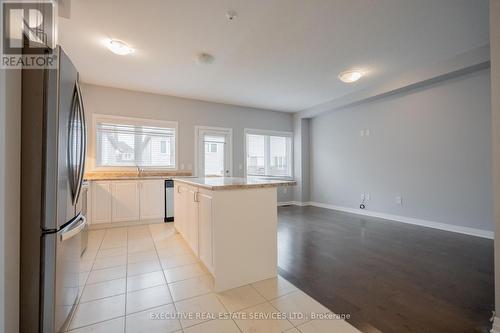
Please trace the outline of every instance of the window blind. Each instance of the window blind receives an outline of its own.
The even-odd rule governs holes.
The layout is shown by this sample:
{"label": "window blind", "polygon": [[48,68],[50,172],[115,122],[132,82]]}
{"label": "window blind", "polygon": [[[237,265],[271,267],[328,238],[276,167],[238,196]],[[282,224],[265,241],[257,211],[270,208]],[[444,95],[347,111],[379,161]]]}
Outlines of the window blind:
{"label": "window blind", "polygon": [[176,128],[151,126],[128,124],[120,124],[109,122],[97,122],[96,127],[96,166],[111,167],[133,166],[146,167],[175,168],[176,164],[175,158],[176,154]]}

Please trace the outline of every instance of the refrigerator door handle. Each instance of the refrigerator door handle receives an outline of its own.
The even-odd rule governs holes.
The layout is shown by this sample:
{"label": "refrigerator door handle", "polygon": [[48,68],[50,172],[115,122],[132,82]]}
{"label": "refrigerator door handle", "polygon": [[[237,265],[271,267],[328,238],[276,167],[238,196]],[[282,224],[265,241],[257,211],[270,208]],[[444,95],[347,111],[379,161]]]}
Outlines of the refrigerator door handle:
{"label": "refrigerator door handle", "polygon": [[87,131],[85,117],[84,107],[82,95],[80,86],[78,82],[78,80],[76,83],[78,95],[80,110],[81,114],[82,136],[81,135],[82,143],[82,147],[81,154],[82,158],[81,167],[81,176],[80,183],[83,184],[86,158],[87,140]]}
{"label": "refrigerator door handle", "polygon": [[77,170],[75,170],[75,166],[77,162],[75,160],[76,156],[75,151],[75,126],[77,119],[76,110],[78,102],[76,88],[73,95],[70,117],[70,124],[68,138],[68,152],[69,178],[71,190],[71,193],[73,201],[73,205],[76,201],[77,192],[78,186],[77,188],[78,177]]}
{"label": "refrigerator door handle", "polygon": [[82,231],[85,227],[87,222],[85,216],[81,214],[79,214],[76,219],[78,222],[75,226],[61,232],[60,237],[61,242],[63,242],[73,237]]}
{"label": "refrigerator door handle", "polygon": [[81,192],[81,188],[83,183],[84,178],[85,158],[86,155],[87,137],[85,119],[84,113],[83,100],[79,83],[76,80],[75,86],[78,110],[79,112],[78,116],[81,128],[80,143],[80,147],[78,168],[78,175],[75,194],[75,198],[74,202],[76,203],[78,200]]}

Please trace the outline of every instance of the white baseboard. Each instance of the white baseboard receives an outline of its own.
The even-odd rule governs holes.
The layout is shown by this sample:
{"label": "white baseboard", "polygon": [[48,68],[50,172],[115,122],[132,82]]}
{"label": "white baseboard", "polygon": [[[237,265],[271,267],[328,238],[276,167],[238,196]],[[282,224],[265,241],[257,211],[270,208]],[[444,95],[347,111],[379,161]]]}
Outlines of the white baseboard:
{"label": "white baseboard", "polygon": [[[452,225],[448,224],[425,220],[415,218],[396,215],[352,208],[328,204],[316,202],[298,202],[296,205],[293,201],[288,204],[302,206],[313,206],[361,215],[396,221],[409,224],[427,227],[469,235],[490,239],[494,239],[494,232],[480,229]],[[500,321],[498,325],[500,326]]]}
{"label": "white baseboard", "polygon": [[289,201],[285,202],[279,202],[276,204],[280,207],[281,206],[288,206],[292,205],[299,206],[307,206],[310,204],[307,202]]}

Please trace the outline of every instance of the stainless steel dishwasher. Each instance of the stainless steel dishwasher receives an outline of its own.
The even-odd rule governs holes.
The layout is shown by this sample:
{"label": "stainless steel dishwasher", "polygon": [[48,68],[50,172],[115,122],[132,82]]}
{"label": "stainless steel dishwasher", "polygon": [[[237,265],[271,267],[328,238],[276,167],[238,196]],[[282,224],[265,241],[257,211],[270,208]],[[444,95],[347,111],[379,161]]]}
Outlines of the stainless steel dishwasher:
{"label": "stainless steel dishwasher", "polygon": [[164,222],[170,222],[174,221],[174,181],[171,179],[166,179],[165,182],[165,210]]}

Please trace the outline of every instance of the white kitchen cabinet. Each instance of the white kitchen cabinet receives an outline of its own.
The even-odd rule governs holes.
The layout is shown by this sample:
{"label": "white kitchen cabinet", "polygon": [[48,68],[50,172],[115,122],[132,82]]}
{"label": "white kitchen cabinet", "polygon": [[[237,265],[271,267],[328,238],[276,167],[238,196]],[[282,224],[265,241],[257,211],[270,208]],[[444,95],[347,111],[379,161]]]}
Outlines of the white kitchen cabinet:
{"label": "white kitchen cabinet", "polygon": [[196,255],[198,255],[198,214],[197,189],[193,187],[188,187],[188,196],[187,213],[185,221],[186,221],[186,228],[187,240],[191,248]]}
{"label": "white kitchen cabinet", "polygon": [[140,216],[139,187],[139,182],[135,181],[115,181],[112,185],[112,222],[118,222],[135,221],[139,220]]}
{"label": "white kitchen cabinet", "polygon": [[[176,228],[181,234],[196,255],[206,267],[214,279],[214,291],[218,292],[234,288],[277,276],[277,190],[275,186],[253,187],[245,188],[244,186],[224,189],[224,185],[211,185],[214,189],[209,189],[204,185],[196,186],[198,182],[210,182],[210,180],[197,180],[184,179],[176,181],[176,185],[180,192],[176,196],[176,209],[175,214]],[[178,226],[178,216],[181,222]]]}
{"label": "white kitchen cabinet", "polygon": [[198,205],[198,219],[199,241],[198,239],[199,258],[212,273],[214,272],[213,251],[213,197],[209,191],[200,190],[197,195]]}
{"label": "white kitchen cabinet", "polygon": [[127,180],[91,181],[91,205],[90,210],[92,223],[104,223],[144,221],[159,220],[163,220],[164,216],[165,200],[164,179],[152,179],[150,180]]}
{"label": "white kitchen cabinet", "polygon": [[185,226],[186,210],[188,201],[187,197],[185,198],[183,197],[189,195],[187,194],[188,190],[187,187],[182,185],[178,185],[174,183],[174,224],[176,229],[181,235],[185,236],[185,229],[184,224]]}
{"label": "white kitchen cabinet", "polygon": [[[206,261],[205,265],[210,269],[212,265],[211,254],[209,250],[212,245],[211,242],[211,226],[207,227],[211,222],[211,213],[207,211],[212,209],[209,195],[200,193],[197,188],[187,185],[181,184],[175,186],[174,208],[175,216],[175,228],[184,238],[195,255],[202,257]],[[203,223],[203,229],[200,231],[201,223]],[[206,235],[208,231],[210,235]],[[203,232],[203,236],[199,235]]]}
{"label": "white kitchen cabinet", "polygon": [[175,210],[175,228],[184,238],[195,255],[199,257],[209,271],[213,272],[214,265],[213,250],[213,199],[212,192],[207,190],[200,190],[195,187],[183,184],[179,184],[175,186],[174,208]]}
{"label": "white kitchen cabinet", "polygon": [[165,202],[165,187],[163,179],[155,179],[153,180],[141,180],[139,184],[140,202],[140,220],[145,221],[143,220],[163,219],[165,214],[164,212]]}
{"label": "white kitchen cabinet", "polygon": [[92,183],[91,200],[92,210],[91,208],[92,216],[92,223],[98,224],[101,223],[107,223],[111,222],[112,210],[112,190],[110,182],[96,181]]}

